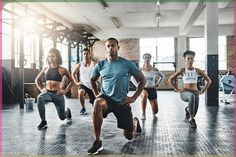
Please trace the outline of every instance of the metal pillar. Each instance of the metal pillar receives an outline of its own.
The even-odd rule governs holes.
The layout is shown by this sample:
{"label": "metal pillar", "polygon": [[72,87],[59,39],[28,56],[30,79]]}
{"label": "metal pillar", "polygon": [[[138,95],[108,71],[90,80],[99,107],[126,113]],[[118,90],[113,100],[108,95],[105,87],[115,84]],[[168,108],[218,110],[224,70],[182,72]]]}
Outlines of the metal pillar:
{"label": "metal pillar", "polygon": [[20,30],[20,57],[19,57],[20,59],[19,64],[20,62],[19,67],[19,96],[20,108],[22,108],[23,110],[24,106],[24,31],[22,30]]}

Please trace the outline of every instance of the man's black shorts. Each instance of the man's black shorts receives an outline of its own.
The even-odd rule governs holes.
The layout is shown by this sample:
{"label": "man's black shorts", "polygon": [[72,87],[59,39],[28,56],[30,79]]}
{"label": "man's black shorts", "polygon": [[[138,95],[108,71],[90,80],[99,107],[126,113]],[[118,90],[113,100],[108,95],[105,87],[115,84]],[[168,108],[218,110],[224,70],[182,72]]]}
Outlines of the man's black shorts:
{"label": "man's black shorts", "polygon": [[84,89],[85,91],[85,95],[87,93],[89,97],[90,101],[89,99],[89,103],[93,104],[95,99],[95,96],[92,90],[86,87],[85,85],[81,84],[78,86],[78,91],[80,89]]}
{"label": "man's black shorts", "polygon": [[107,110],[104,114],[103,112],[103,117],[106,118],[109,113],[113,112],[113,113],[117,119],[117,127],[120,128],[127,130],[132,132],[133,130],[133,118],[130,106],[126,107],[128,106],[121,105],[117,102],[113,100],[107,96],[103,94],[98,98],[102,98],[106,100],[107,104]]}

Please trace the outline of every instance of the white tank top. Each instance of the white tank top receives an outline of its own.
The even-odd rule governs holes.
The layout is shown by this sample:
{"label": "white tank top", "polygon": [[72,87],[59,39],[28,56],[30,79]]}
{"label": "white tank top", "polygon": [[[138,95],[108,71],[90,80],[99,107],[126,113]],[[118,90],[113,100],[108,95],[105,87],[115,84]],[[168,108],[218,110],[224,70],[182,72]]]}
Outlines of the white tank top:
{"label": "white tank top", "polygon": [[164,76],[162,72],[158,71],[156,71],[152,69],[153,70],[147,71],[142,70],[142,72],[146,80],[145,88],[149,88],[155,86],[156,82],[156,76],[159,76],[160,78],[157,83],[158,85],[163,82],[164,78]]}
{"label": "white tank top", "polygon": [[187,83],[197,83],[198,75],[195,69],[195,68],[192,70],[188,70],[186,67],[185,69],[185,73],[184,71],[182,79],[184,84]]}
{"label": "white tank top", "polygon": [[82,83],[82,84],[91,89],[90,81],[90,77],[93,69],[94,67],[92,61],[88,67],[85,67],[83,62],[80,62],[80,70],[79,68],[80,72],[80,80]]}

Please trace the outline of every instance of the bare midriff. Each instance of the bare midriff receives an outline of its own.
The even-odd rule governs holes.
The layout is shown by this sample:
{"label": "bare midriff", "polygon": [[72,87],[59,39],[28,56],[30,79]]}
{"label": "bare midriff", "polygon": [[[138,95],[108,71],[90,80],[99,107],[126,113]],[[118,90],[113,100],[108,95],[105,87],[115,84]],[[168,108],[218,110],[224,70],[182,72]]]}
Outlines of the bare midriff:
{"label": "bare midriff", "polygon": [[61,82],[55,81],[46,81],[46,89],[52,91],[56,91],[60,90],[60,86]]}
{"label": "bare midriff", "polygon": [[185,83],[184,85],[184,89],[186,89],[196,91],[198,90],[197,85],[196,83]]}

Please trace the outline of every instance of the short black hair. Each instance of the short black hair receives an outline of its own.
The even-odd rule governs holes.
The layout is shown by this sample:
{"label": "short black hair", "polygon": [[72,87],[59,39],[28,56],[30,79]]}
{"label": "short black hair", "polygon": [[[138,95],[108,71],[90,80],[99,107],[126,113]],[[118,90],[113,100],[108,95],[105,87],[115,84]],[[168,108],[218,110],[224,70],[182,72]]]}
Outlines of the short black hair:
{"label": "short black hair", "polygon": [[85,48],[81,51],[83,52],[84,51],[88,51],[90,54],[90,50],[87,48]]}
{"label": "short black hair", "polygon": [[109,38],[104,42],[110,41],[111,40],[116,42],[118,46],[119,44],[119,43],[117,39],[112,37],[110,38]]}
{"label": "short black hair", "polygon": [[[62,58],[60,54],[60,51],[59,50],[55,48],[51,48],[48,53],[49,54],[50,53],[54,53],[56,56],[57,60],[57,64],[60,65],[62,64]],[[50,64],[48,60],[48,55],[46,61],[49,65]]]}
{"label": "short black hair", "polygon": [[188,50],[184,52],[183,56],[185,59],[186,55],[193,55],[194,58],[195,56],[195,52],[190,50]]}

